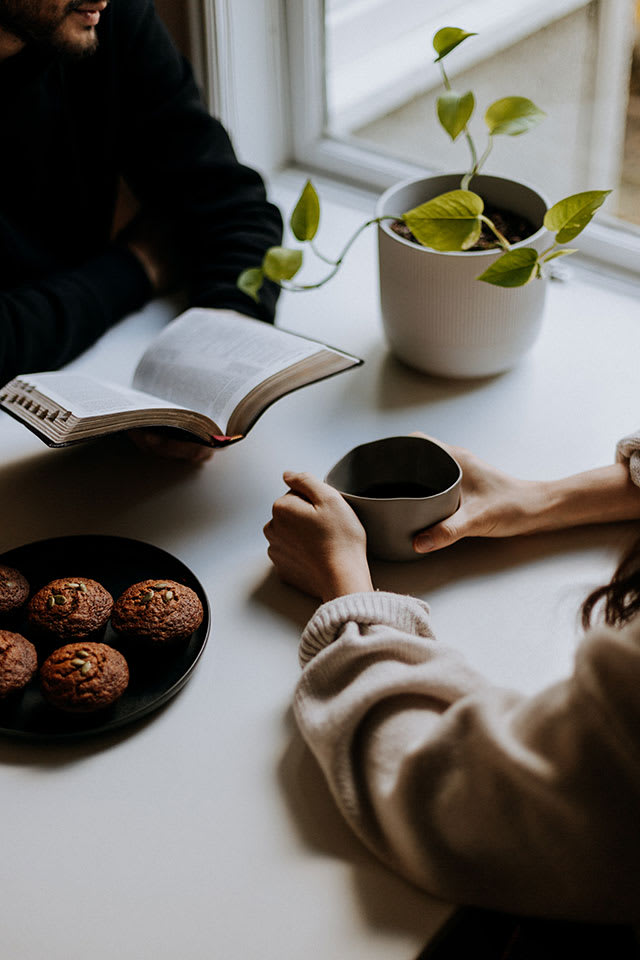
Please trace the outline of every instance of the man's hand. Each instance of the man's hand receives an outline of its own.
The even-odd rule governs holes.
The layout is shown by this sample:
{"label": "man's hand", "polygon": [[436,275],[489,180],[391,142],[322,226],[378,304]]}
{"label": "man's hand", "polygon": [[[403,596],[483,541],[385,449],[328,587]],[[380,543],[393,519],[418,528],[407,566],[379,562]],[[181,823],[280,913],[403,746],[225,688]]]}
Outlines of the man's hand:
{"label": "man's hand", "polygon": [[142,209],[118,235],[118,242],[125,245],[139,260],[149,279],[155,294],[160,295],[169,293],[178,287],[184,276],[184,269],[172,226],[159,215]]}
{"label": "man's hand", "polygon": [[160,431],[139,429],[129,431],[127,436],[143,451],[164,458],[181,460],[195,464],[206,462],[213,456],[214,451],[211,447],[195,442],[168,437]]}
{"label": "man's hand", "polygon": [[272,518],[265,526],[264,533],[269,543],[268,554],[282,580],[313,596],[319,597],[324,601],[349,593],[373,590],[366,554],[366,534],[356,515],[336,490],[307,473],[285,472],[282,477],[291,490],[274,503]]}

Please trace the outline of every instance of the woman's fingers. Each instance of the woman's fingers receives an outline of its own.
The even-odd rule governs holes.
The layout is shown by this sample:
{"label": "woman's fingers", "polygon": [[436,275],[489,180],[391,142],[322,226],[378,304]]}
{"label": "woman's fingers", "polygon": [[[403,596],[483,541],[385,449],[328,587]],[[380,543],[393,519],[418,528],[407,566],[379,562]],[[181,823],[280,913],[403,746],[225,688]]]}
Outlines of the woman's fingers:
{"label": "woman's fingers", "polygon": [[303,497],[314,505],[318,505],[335,492],[333,489],[310,473],[306,472],[285,471],[283,474],[283,479],[291,491]]}
{"label": "woman's fingers", "polygon": [[431,552],[449,546],[468,535],[456,514],[456,521],[448,519],[416,534],[413,541],[414,550],[419,554]]}

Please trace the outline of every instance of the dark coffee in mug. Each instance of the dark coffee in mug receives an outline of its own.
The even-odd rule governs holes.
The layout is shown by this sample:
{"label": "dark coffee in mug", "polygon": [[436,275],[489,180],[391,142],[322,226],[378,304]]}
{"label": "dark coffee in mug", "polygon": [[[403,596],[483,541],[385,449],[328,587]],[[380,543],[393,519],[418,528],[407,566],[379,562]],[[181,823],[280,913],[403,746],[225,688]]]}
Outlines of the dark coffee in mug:
{"label": "dark coffee in mug", "polygon": [[374,499],[393,499],[400,498],[413,499],[430,497],[440,492],[437,488],[419,482],[407,481],[389,481],[387,482],[374,482],[354,492],[354,495]]}

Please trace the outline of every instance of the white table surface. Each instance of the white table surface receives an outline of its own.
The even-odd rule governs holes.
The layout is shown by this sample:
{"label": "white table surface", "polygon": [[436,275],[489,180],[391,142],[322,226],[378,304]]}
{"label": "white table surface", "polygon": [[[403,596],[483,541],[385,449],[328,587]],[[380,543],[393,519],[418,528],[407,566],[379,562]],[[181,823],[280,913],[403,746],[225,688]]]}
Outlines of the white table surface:
{"label": "white table surface", "polygon": [[[261,535],[285,468],[308,469],[321,476],[347,449],[362,441],[418,429],[466,446],[515,475],[552,478],[611,461],[616,439],[640,424],[638,288],[591,277],[574,267],[569,282],[552,282],[542,337],[527,358],[509,374],[478,381],[444,381],[418,375],[391,358],[384,345],[377,302],[374,232],[359,240],[341,274],[322,292],[282,297],[278,323],[359,354],[365,366],[291,395],[268,409],[248,438],[198,469],[145,457],[123,438],[52,451],[8,416],[0,415],[1,551],[38,539],[67,534],[103,533],[151,541],[187,563],[205,586],[212,604],[213,626],[206,652],[189,683],[166,707],[131,729],[80,744],[43,746],[0,737],[0,873],[0,955],[17,960],[301,960],[412,960],[449,910],[384,869],[344,826],[292,721],[289,704],[298,674],[296,638],[316,604],[274,579]],[[456,644],[496,682],[532,692],[567,673],[578,638],[577,609],[587,591],[608,577],[632,526],[611,525],[507,541],[468,542],[410,564],[375,566],[375,585],[428,598],[438,636]],[[124,322],[75,364],[79,368],[126,383],[148,340],[172,314],[173,306],[160,302]],[[335,205],[324,203],[338,229],[361,223],[361,203]]]}

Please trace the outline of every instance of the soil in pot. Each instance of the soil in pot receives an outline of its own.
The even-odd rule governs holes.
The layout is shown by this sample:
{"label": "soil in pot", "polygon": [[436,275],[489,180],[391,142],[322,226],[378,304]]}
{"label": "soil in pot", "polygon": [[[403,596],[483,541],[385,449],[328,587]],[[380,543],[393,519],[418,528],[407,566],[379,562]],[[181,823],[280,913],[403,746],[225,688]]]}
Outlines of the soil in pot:
{"label": "soil in pot", "polygon": [[[483,213],[492,221],[498,230],[512,245],[521,241],[534,234],[537,229],[528,219],[519,214],[500,208],[486,205]],[[469,248],[469,251],[485,250],[500,247],[494,233],[483,223],[481,235],[475,245]],[[391,229],[402,238],[417,245],[421,246],[405,223],[399,220],[391,222]]]}

